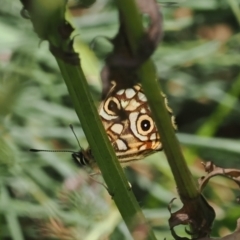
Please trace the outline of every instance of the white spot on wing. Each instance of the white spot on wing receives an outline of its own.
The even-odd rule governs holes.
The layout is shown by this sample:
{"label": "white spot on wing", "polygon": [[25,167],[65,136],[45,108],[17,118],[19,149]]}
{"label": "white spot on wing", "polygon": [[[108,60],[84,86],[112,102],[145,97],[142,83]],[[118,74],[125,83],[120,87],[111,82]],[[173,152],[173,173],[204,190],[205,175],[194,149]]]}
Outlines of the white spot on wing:
{"label": "white spot on wing", "polygon": [[139,149],[141,152],[141,150],[145,150],[146,149],[146,145],[142,145]]}
{"label": "white spot on wing", "polygon": [[130,89],[126,89],[125,93],[127,98],[132,98],[136,93],[133,89],[129,88]]}
{"label": "white spot on wing", "polygon": [[128,107],[127,105],[125,109],[128,111],[135,111],[141,104],[141,102],[137,102],[134,98],[132,99],[131,99],[128,105]]}
{"label": "white spot on wing", "polygon": [[122,95],[124,91],[124,89],[119,90],[116,94],[118,95]]}
{"label": "white spot on wing", "polygon": [[121,133],[123,129],[123,125],[121,124],[115,124],[113,125],[112,125],[111,129],[114,133],[121,134]]}
{"label": "white spot on wing", "polygon": [[143,108],[139,111],[142,113],[146,113],[147,112],[146,109]]}
{"label": "white spot on wing", "polygon": [[141,89],[141,85],[139,84],[138,84],[133,87],[136,91],[139,91]]}
{"label": "white spot on wing", "polygon": [[156,133],[154,133],[150,136],[150,140],[156,140]]}
{"label": "white spot on wing", "polygon": [[129,101],[122,100],[121,103],[122,108],[124,109],[128,106],[129,102]]}
{"label": "white spot on wing", "polygon": [[144,102],[148,101],[147,100],[146,96],[141,92],[139,92],[138,95],[139,100],[140,100]]}
{"label": "white spot on wing", "polygon": [[124,143],[125,142],[120,139],[117,139],[116,142],[118,149],[119,150],[127,150],[127,145]]}

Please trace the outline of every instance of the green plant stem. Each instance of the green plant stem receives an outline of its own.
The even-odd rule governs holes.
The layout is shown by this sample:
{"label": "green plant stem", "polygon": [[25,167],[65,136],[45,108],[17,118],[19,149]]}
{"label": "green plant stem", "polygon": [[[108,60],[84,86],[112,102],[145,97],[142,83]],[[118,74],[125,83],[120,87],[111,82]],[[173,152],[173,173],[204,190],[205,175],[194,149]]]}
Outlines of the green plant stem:
{"label": "green plant stem", "polygon": [[[186,213],[190,220],[194,220],[195,224],[190,224],[191,230],[197,233],[204,226],[210,227],[215,217],[214,211],[208,204],[199,192],[194,180],[188,168],[173,128],[169,114],[165,106],[164,99],[161,95],[161,89],[156,80],[156,73],[155,68],[151,60],[147,60],[138,70],[138,74],[153,115],[156,124],[159,132],[165,153],[175,180],[180,198],[184,205],[184,209],[182,212]],[[134,0],[116,0],[117,5],[123,17],[123,21],[125,21],[125,25],[129,34],[127,36],[133,52],[134,53],[137,47],[139,40],[143,34],[143,27],[141,21],[140,15],[137,10]],[[206,236],[204,232],[201,232],[202,236]]]}
{"label": "green plant stem", "polygon": [[[139,239],[134,234],[139,228],[144,229],[145,239],[153,240],[156,239],[143,214],[129,186],[128,182],[112,148],[102,124],[89,91],[86,79],[80,66],[78,54],[74,52],[71,42],[70,35],[73,29],[66,24],[64,18],[65,0],[51,0],[51,8],[47,8],[46,0],[21,0],[30,13],[35,30],[44,40],[48,40],[68,89],[70,95],[76,112],[78,116],[94,156],[97,162],[110,193],[124,220],[134,239]],[[44,11],[44,18],[43,22],[38,13]],[[68,56],[70,52],[71,57]]]}
{"label": "green plant stem", "polygon": [[[170,166],[176,182],[179,194],[183,198],[196,198],[199,194],[196,185],[190,172],[188,169],[179,144],[172,126],[170,118],[165,106],[163,97],[161,95],[161,90],[159,85],[156,80],[156,74],[155,67],[150,59],[143,64],[139,70],[139,78],[140,78],[152,112],[163,143],[164,149]],[[119,9],[126,23],[127,32],[129,32],[128,37],[130,43],[133,51],[137,48],[137,44],[139,40],[143,34],[143,28],[141,20],[140,15],[133,0],[116,0]]]}
{"label": "green plant stem", "polygon": [[[122,169],[117,159],[104,130],[101,122],[88,89],[87,83],[82,71],[81,68],[69,65],[59,59],[57,59],[60,68],[64,78],[73,102],[83,128],[87,138],[98,164],[99,168],[100,168],[104,179],[108,187],[110,194],[113,194],[113,198],[122,216],[130,231],[133,232],[136,227],[142,225],[147,226],[146,221],[138,204],[129,186]],[[156,239],[151,229],[148,226],[148,235],[146,239]],[[81,79],[81,84],[79,83],[79,79]]]}

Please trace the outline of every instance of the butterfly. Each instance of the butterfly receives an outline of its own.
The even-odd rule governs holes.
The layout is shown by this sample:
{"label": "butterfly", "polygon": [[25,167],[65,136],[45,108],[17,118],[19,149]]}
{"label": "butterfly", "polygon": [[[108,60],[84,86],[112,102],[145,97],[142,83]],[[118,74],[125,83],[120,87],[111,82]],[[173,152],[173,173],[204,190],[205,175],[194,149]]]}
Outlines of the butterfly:
{"label": "butterfly", "polygon": [[[124,87],[118,87],[117,83],[112,81],[112,85],[105,99],[101,103],[98,110],[101,119],[109,139],[114,149],[120,163],[126,163],[144,158],[149,155],[162,150],[162,143],[154,121],[152,117],[151,111],[141,85],[139,83],[132,86]],[[72,155],[73,159],[81,165],[91,165],[92,162],[95,162],[90,147],[85,150],[82,149],[78,152],[74,152]],[[167,110],[171,116],[173,128],[176,129],[174,118],[172,114],[172,110],[168,107],[166,96],[162,94],[165,101],[165,105]]]}
{"label": "butterfly", "polygon": [[[112,86],[104,100],[101,103],[98,109],[99,114],[109,139],[114,149],[120,163],[126,163],[144,158],[149,155],[162,150],[162,143],[154,121],[152,117],[151,111],[144,93],[141,84],[137,84],[126,86],[118,86],[113,80]],[[70,125],[71,129],[77,140],[81,151],[76,152],[68,150],[51,150],[51,152],[71,152],[73,160],[81,166],[92,165],[96,163],[94,157],[90,148],[82,149],[72,126]],[[174,118],[172,111],[168,106],[166,97],[163,93],[162,96],[164,99],[166,108],[171,117],[173,128],[176,129]],[[48,150],[44,150],[30,149],[30,151],[38,152],[39,151],[50,151]]]}

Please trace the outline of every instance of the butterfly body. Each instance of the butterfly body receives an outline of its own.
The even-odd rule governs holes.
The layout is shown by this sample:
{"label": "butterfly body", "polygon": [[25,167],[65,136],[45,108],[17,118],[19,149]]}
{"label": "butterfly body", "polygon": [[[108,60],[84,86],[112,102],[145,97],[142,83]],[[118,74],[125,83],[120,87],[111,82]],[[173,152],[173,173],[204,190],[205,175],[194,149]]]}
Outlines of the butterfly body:
{"label": "butterfly body", "polygon": [[90,148],[85,149],[87,150],[83,150],[83,149],[78,152],[73,152],[72,155],[73,160],[77,163],[76,164],[81,166],[90,165],[93,161],[93,156]]}

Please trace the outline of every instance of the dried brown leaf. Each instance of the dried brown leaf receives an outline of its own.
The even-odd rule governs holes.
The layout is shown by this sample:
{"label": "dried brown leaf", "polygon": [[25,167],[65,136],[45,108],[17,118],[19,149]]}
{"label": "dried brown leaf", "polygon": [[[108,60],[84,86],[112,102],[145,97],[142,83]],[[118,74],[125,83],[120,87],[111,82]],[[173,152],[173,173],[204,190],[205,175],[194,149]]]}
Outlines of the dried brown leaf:
{"label": "dried brown leaf", "polygon": [[[188,234],[194,236],[196,240],[197,239],[201,237],[208,237],[211,231],[212,224],[215,218],[215,214],[214,209],[210,206],[202,195],[199,195],[199,197],[195,199],[182,199],[184,204],[182,208],[174,213],[171,212],[171,205],[174,200],[174,199],[171,201],[168,208],[171,214],[171,216],[169,220],[169,224],[172,235],[175,239],[179,239],[186,240],[189,238],[182,238],[178,236],[174,230],[174,227],[180,225],[185,225],[190,224],[193,231],[194,232],[186,231]],[[204,215],[202,211],[204,208],[206,212],[208,217],[207,219],[205,218],[206,214]],[[196,206],[203,206],[200,208],[201,207],[196,208]]]}
{"label": "dried brown leaf", "polygon": [[205,170],[208,174],[205,176],[200,178],[199,181],[199,189],[201,193],[202,191],[211,178],[215,176],[223,176],[228,178],[232,180],[236,183],[237,183],[240,188],[240,170],[238,169],[226,168],[222,168],[217,166],[211,162],[210,161],[206,163],[202,163],[204,166]]}

